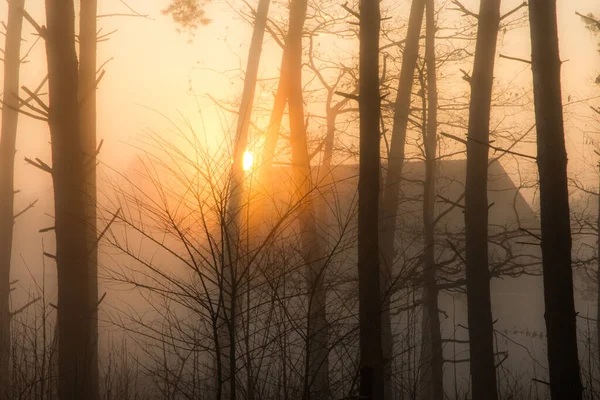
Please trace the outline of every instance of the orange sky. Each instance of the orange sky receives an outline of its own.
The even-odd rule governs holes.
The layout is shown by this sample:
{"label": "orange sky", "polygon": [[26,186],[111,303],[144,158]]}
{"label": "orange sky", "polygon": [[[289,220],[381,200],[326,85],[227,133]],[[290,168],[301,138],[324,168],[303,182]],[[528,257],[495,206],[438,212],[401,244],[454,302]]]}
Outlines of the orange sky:
{"label": "orange sky", "polygon": [[[171,19],[160,14],[160,10],[167,4],[167,0],[129,0],[128,5],[151,18],[110,17],[100,19],[99,25],[104,33],[117,29],[109,41],[101,43],[99,49],[99,62],[114,58],[106,67],[106,74],[98,89],[99,109],[99,136],[105,140],[101,159],[115,168],[123,168],[135,152],[133,146],[149,127],[160,132],[168,125],[152,108],[176,119],[179,111],[189,119],[198,131],[206,131],[207,137],[219,142],[223,136],[222,116],[204,94],[209,93],[222,100],[234,100],[241,92],[241,70],[245,62],[252,28],[238,18],[226,2],[214,0],[207,10],[209,17],[214,20],[209,26],[199,28],[191,42],[187,34],[178,33]],[[596,75],[598,62],[595,40],[585,29],[574,12],[600,11],[594,0],[558,0],[559,8],[561,57],[571,60],[563,65],[563,92],[575,99],[590,97],[595,89],[590,83]],[[49,178],[23,163],[23,157],[39,157],[49,161],[48,133],[46,124],[21,117],[17,161],[18,185],[24,193],[44,191],[49,194],[51,190]],[[529,55],[528,28],[522,28],[511,32],[504,38],[499,51],[505,54],[525,58]],[[45,74],[44,49],[40,42],[31,55],[29,63],[23,66],[22,83],[33,88]],[[527,87],[531,75],[526,65],[499,59],[495,73],[500,82],[507,82],[517,76],[516,83]],[[261,63],[260,76],[274,77],[280,62],[279,48],[269,38]],[[101,0],[99,14],[128,12],[119,0]],[[26,7],[35,18],[43,24],[44,15],[43,0],[26,0]],[[568,136],[572,161],[581,150],[580,134],[570,130]],[[502,9],[507,11],[519,4],[521,0],[505,0]],[[0,3],[0,19],[5,19],[7,6],[5,2]],[[478,0],[465,0],[464,4],[476,11]],[[25,39],[32,43],[31,29],[26,25]],[[240,1],[232,0],[233,8],[244,8]],[[407,14],[409,1],[403,0],[398,9],[404,4]],[[190,82],[198,98],[189,93]],[[281,3],[274,3],[278,10],[282,9]]]}

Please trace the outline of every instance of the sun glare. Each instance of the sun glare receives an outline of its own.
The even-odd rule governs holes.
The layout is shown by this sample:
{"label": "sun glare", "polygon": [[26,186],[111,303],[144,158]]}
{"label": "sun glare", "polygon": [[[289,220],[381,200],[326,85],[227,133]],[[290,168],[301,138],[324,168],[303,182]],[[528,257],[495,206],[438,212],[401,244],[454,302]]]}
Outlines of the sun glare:
{"label": "sun glare", "polygon": [[253,162],[253,156],[252,152],[246,151],[244,152],[243,161],[243,169],[244,171],[248,171],[252,168]]}

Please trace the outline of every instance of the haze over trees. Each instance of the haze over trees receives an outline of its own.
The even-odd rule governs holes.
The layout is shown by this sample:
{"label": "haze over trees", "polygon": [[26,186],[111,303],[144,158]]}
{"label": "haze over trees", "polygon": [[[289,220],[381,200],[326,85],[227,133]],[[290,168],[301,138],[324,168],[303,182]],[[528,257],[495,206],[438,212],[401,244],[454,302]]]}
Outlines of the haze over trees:
{"label": "haze over trees", "polygon": [[600,114],[598,79],[598,5],[591,1],[519,0],[283,1],[166,0],[162,2],[80,0],[34,2],[10,0],[0,7],[2,75],[0,157],[0,400],[7,399],[304,399],[443,400],[600,399],[600,231],[598,145]]}

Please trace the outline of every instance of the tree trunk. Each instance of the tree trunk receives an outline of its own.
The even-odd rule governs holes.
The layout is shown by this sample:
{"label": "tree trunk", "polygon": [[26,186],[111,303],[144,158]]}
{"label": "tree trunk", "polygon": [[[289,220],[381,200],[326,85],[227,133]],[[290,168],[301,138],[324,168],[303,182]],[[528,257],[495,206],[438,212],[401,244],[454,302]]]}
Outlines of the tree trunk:
{"label": "tree trunk", "polygon": [[422,397],[433,400],[443,400],[443,353],[441,337],[441,330],[438,307],[438,291],[436,277],[434,232],[434,219],[436,192],[435,166],[437,139],[437,112],[438,102],[437,87],[435,41],[436,28],[435,23],[435,0],[426,0],[426,59],[427,81],[427,105],[428,115],[426,121],[426,135],[424,135],[425,155],[425,176],[423,214],[424,224],[424,270],[423,274],[424,292],[424,308],[423,325],[426,343],[425,348],[429,347],[429,357],[425,357],[426,378],[422,383],[424,390]]}
{"label": "tree trunk", "polygon": [[561,63],[559,55],[556,8],[556,0],[529,0],[533,81],[537,137],[537,159],[540,183],[541,241],[543,267],[544,295],[551,397],[554,400],[577,400],[582,398],[582,389],[577,348],[577,335],[571,259],[571,239],[567,174],[567,156],[565,147],[560,73]]}
{"label": "tree trunk", "polygon": [[597,286],[597,318],[596,316],[597,340],[598,362],[600,362],[600,161],[598,167],[599,178],[598,197],[597,225],[597,230],[598,234],[597,239],[597,270],[596,274]]}
{"label": "tree trunk", "polygon": [[326,318],[325,301],[326,294],[323,285],[325,259],[317,229],[314,204],[311,191],[312,181],[305,129],[302,80],[302,34],[306,16],[307,0],[292,0],[290,7],[289,27],[286,52],[288,62],[289,82],[288,92],[290,127],[290,134],[294,185],[296,192],[293,198],[299,202],[299,224],[301,235],[302,256],[306,265],[308,297],[307,341],[306,358],[306,372],[303,399],[328,399],[328,355],[327,346],[328,334]]}
{"label": "tree trunk", "polygon": [[[86,224],[88,229],[87,238],[89,261],[89,295],[88,306],[91,311],[89,351],[91,355],[92,368],[90,377],[92,390],[99,389],[98,348],[98,287],[97,204],[96,181],[96,148],[97,144],[96,123],[96,84],[97,42],[96,38],[97,26],[97,0],[82,0],[80,6],[80,21],[79,44],[80,53],[79,76],[79,93],[81,137],[83,150],[85,154],[86,172]],[[99,399],[100,393],[95,392],[92,399]]]}
{"label": "tree trunk", "polygon": [[380,258],[382,299],[382,347],[383,345],[385,398],[392,399],[393,395],[392,383],[393,341],[391,325],[390,306],[392,274],[395,251],[394,241],[395,239],[396,221],[400,191],[402,170],[405,159],[405,149],[407,125],[410,112],[411,97],[414,78],[414,72],[419,51],[419,43],[425,5],[425,0],[413,0],[412,2],[404,52],[394,112],[394,116],[386,176],[381,213],[380,240],[381,254]]}
{"label": "tree trunk", "polygon": [[10,383],[9,364],[11,350],[10,317],[10,273],[13,235],[14,213],[14,163],[15,159],[19,101],[16,96],[19,92],[20,46],[22,30],[24,0],[11,0],[8,5],[8,19],[6,27],[6,36],[4,52],[4,83],[2,113],[2,121],[0,143],[0,398],[8,398]]}
{"label": "tree trunk", "polygon": [[86,198],[86,166],[82,140],[78,99],[78,63],[75,48],[74,20],[75,16],[73,0],[46,0],[47,29],[45,33],[48,68],[49,94],[49,121],[52,151],[52,176],[54,185],[55,211],[56,255],[58,282],[59,388],[59,399],[64,400],[92,398],[97,391],[93,386],[92,373],[93,356],[88,345],[92,342],[91,313],[88,304],[90,289],[87,238],[88,230],[85,223],[87,203]]}
{"label": "tree trunk", "polygon": [[381,296],[378,234],[380,175],[380,132],[379,128],[380,112],[379,71],[379,45],[380,17],[379,0],[360,0],[359,38],[360,42],[359,69],[359,87],[360,149],[358,196],[358,255],[360,372],[359,391],[361,398],[379,400],[384,398],[381,317]]}
{"label": "tree trunk", "polygon": [[222,326],[222,354],[218,355],[222,360],[225,383],[223,389],[224,396],[233,400],[237,397],[236,382],[236,349],[235,344],[238,321],[237,316],[242,306],[242,298],[237,298],[238,288],[242,283],[238,278],[246,275],[245,270],[248,266],[243,266],[239,261],[241,243],[240,232],[242,228],[244,181],[243,157],[247,149],[249,129],[252,112],[261,53],[270,2],[270,0],[259,0],[249,51],[242,95],[238,116],[229,190],[227,224],[226,230],[227,234],[226,261],[223,271],[224,297],[230,297],[225,299],[224,318],[226,322]]}
{"label": "tree trunk", "polygon": [[482,0],[480,4],[477,39],[473,72],[471,79],[471,95],[469,116],[465,202],[466,254],[466,269],[470,355],[470,368],[473,400],[497,400],[497,388],[493,341],[494,336],[490,292],[490,277],[488,263],[488,213],[487,184],[489,128],[491,109],[493,77],[496,47],[500,18],[500,0]]}
{"label": "tree trunk", "polygon": [[282,120],[289,93],[289,60],[287,45],[283,51],[282,59],[280,69],[280,75],[277,88],[274,99],[274,102],[265,138],[265,142],[258,174],[260,184],[270,190],[271,183],[269,178],[276,148],[279,137]]}

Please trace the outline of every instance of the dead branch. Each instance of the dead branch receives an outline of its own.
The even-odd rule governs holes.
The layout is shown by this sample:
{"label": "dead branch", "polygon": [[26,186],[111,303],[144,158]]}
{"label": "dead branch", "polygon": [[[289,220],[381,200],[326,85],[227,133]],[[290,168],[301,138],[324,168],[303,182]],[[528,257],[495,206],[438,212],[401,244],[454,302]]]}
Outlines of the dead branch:
{"label": "dead branch", "polygon": [[32,202],[26,207],[24,209],[17,213],[13,216],[13,220],[15,220],[19,217],[26,213],[28,211],[33,208],[38,201],[38,199],[36,199],[36,200]]}
{"label": "dead branch", "polygon": [[524,2],[520,4],[520,5],[509,11],[505,14],[501,16],[500,20],[504,20],[506,18],[515,13],[522,8],[527,6],[528,4],[525,0]]}
{"label": "dead branch", "polygon": [[504,58],[510,60],[522,62],[527,64],[531,64],[531,61],[529,60],[524,59],[516,57],[507,56],[502,54],[499,54],[499,58]]}
{"label": "dead branch", "polygon": [[10,316],[11,318],[17,315],[22,312],[29,307],[37,302],[42,298],[40,297],[36,297],[18,309],[10,313]]}
{"label": "dead branch", "polygon": [[479,19],[479,15],[469,10],[461,3],[457,0],[454,0],[451,2],[459,8],[450,9],[453,10],[462,12],[464,16],[470,16]]}
{"label": "dead branch", "polygon": [[34,159],[36,160],[34,161],[26,157],[25,160],[28,163],[42,170],[51,174],[53,173],[52,168],[47,164],[42,161],[38,158]]}

